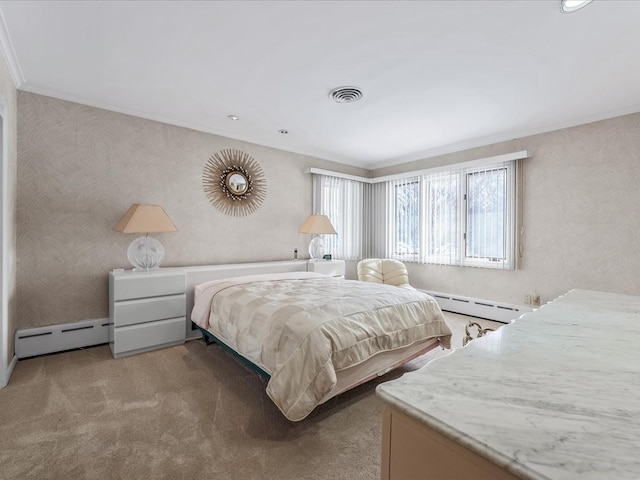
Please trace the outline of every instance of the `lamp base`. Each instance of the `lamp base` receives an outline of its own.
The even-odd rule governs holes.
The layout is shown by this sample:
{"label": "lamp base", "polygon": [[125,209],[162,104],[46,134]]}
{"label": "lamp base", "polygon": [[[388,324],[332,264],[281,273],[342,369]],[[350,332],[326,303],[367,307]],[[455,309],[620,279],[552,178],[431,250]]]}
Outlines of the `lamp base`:
{"label": "lamp base", "polygon": [[164,258],[165,254],[165,250],[160,241],[147,235],[138,238],[132,242],[128,248],[127,253],[128,259],[136,271],[147,271],[157,269]]}
{"label": "lamp base", "polygon": [[309,254],[312,260],[322,260],[324,253],[324,244],[323,239],[319,236],[315,236],[311,241],[309,245]]}

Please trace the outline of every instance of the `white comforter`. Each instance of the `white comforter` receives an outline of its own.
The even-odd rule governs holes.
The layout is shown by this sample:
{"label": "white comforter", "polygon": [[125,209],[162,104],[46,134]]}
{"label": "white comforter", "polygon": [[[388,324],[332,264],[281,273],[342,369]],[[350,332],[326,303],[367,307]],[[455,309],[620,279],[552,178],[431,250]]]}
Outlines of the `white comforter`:
{"label": "white comforter", "polygon": [[192,320],[271,375],[267,388],[268,395],[288,419],[295,421],[305,418],[336,385],[336,372],[362,362],[379,352],[401,348],[425,339],[439,337],[443,347],[449,347],[451,333],[435,300],[423,292],[385,285],[346,280],[308,272],[262,275],[213,281],[197,286]]}

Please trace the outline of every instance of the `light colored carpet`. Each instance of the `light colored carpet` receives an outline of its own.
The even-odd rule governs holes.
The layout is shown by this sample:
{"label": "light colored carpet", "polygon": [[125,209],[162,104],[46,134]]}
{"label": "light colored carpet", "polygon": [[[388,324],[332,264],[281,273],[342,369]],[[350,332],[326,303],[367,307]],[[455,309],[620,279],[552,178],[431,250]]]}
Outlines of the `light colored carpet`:
{"label": "light colored carpet", "polygon": [[[319,407],[304,421],[293,424],[284,418],[266,395],[263,380],[217,346],[206,346],[202,341],[191,341],[184,345],[114,360],[107,345],[19,361],[8,386],[0,391],[0,479],[191,479],[250,480],[327,479],[372,480],[380,478],[381,424],[383,404],[375,395],[375,386],[416,368],[448,352],[438,349],[418,358],[394,372],[347,392]],[[470,317],[446,313],[447,319],[454,333],[453,346],[461,346],[465,326]],[[496,327],[502,324],[481,320],[483,326]]]}

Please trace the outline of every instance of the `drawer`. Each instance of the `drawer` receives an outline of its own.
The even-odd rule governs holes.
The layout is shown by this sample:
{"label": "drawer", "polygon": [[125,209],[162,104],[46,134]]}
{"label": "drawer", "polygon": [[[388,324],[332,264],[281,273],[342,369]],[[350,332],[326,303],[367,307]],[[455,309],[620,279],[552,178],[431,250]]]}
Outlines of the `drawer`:
{"label": "drawer", "polygon": [[320,260],[315,261],[308,261],[308,271],[313,272],[319,273],[332,276],[345,276],[345,262],[342,260],[334,260],[330,261]]}
{"label": "drawer", "polygon": [[130,325],[152,321],[168,319],[185,316],[186,312],[186,294],[178,295],[123,301],[118,302],[113,304],[113,321],[115,327]]}
{"label": "drawer", "polygon": [[166,344],[177,343],[183,342],[185,338],[185,317],[170,319],[147,323],[116,328],[114,330],[114,341],[112,346],[114,356],[128,352],[153,347],[160,347]]}
{"label": "drawer", "polygon": [[113,289],[113,301],[117,301],[149,297],[153,297],[177,294],[184,294],[186,290],[186,277],[184,273],[169,274],[163,275],[139,273],[137,274],[118,276],[114,278]]}

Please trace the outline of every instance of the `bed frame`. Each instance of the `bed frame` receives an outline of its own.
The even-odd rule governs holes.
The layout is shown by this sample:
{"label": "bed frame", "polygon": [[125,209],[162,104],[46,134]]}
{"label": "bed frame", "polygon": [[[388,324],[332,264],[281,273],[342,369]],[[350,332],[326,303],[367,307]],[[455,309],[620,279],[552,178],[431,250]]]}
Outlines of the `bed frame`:
{"label": "bed frame", "polygon": [[211,332],[202,328],[202,327],[196,325],[202,336],[202,338],[206,345],[217,344],[227,352],[249,368],[259,374],[263,379],[267,381],[270,379],[271,375],[263,369],[259,367],[229,346],[220,340]]}

